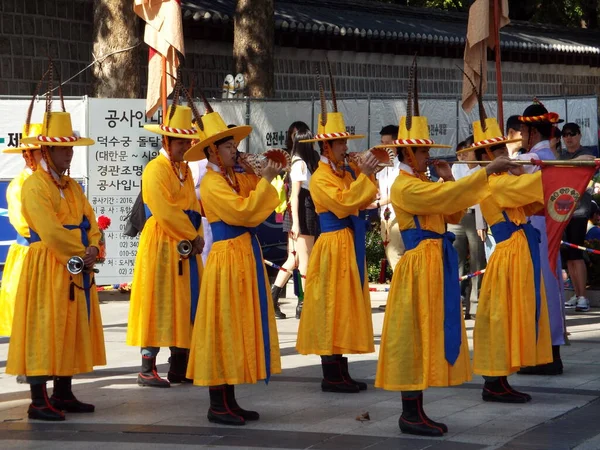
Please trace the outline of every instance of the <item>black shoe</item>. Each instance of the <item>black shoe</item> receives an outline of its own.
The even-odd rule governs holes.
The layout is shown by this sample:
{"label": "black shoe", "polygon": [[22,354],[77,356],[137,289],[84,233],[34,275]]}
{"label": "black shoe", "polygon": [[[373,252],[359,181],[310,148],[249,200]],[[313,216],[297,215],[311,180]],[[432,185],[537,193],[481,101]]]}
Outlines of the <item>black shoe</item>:
{"label": "black shoe", "polygon": [[550,375],[552,376],[557,375],[561,375],[563,372],[563,365],[561,360],[557,360],[550,363],[534,366],[524,367],[520,369],[517,373],[520,375]]}
{"label": "black shoe", "polygon": [[482,392],[482,397],[483,401],[491,402],[510,403],[525,403],[530,401],[520,393],[518,393],[507,388],[506,384],[501,380],[505,377],[499,377],[496,381],[490,382],[485,382]]}
{"label": "black shoe", "polygon": [[64,421],[65,418],[64,414],[53,406],[48,397],[46,387],[46,383],[41,384],[32,384],[30,387],[32,402],[28,409],[28,418],[30,419],[48,421]]}
{"label": "black shoe", "polygon": [[168,381],[173,384],[188,383],[193,383],[193,380],[186,377],[187,366],[188,362],[189,354],[188,352],[178,352],[174,353],[172,352],[169,359],[170,367],[167,376]]}
{"label": "black shoe", "polygon": [[349,373],[348,362],[348,358],[343,356],[340,360],[342,372],[342,374],[346,380],[350,381],[350,383],[354,384],[359,387],[359,390],[364,391],[362,390],[367,390],[367,384],[363,382],[357,381],[352,378]]}
{"label": "black shoe", "polygon": [[[444,432],[442,428],[435,425],[429,420],[427,418],[422,407],[422,401],[418,397],[414,398],[408,398],[402,397],[403,410],[399,420],[399,427],[402,433],[433,437],[439,437],[443,436]],[[422,394],[420,397],[422,400]]]}
{"label": "black shoe", "polygon": [[328,362],[322,361],[323,379],[321,383],[322,392],[349,393],[357,393],[360,391],[359,386],[346,379],[343,374],[342,364],[340,360],[336,360]]}
{"label": "black shoe", "polygon": [[508,390],[514,394],[523,397],[527,400],[527,402],[531,401],[532,399],[531,395],[527,394],[528,393],[521,392],[515,389],[510,385],[506,376],[502,377],[500,377],[500,380],[503,386]]}
{"label": "black shoe", "polygon": [[162,379],[158,374],[156,370],[155,357],[150,357],[142,356],[142,367],[141,371],[138,375],[137,379],[137,383],[139,386],[161,388],[169,388],[170,386],[169,381]]}
{"label": "black shoe", "polygon": [[72,413],[93,413],[95,410],[95,405],[84,403],[78,400],[74,395],[72,391],[72,377],[54,377],[54,390],[50,401],[55,409]]}
{"label": "black shoe", "polygon": [[240,415],[232,411],[227,400],[227,389],[225,384],[220,386],[213,386],[209,387],[210,405],[207,415],[207,417],[210,422],[228,425],[240,426],[245,425],[245,419]]}
{"label": "black shoe", "polygon": [[419,407],[423,417],[425,420],[436,427],[440,428],[443,432],[443,433],[447,433],[448,432],[448,428],[446,424],[439,422],[437,422],[428,417],[424,410],[423,405],[423,394],[421,393],[417,399],[419,403],[418,407]]}
{"label": "black shoe", "polygon": [[274,309],[274,311],[276,319],[286,319],[286,314],[283,313],[280,308],[279,301],[280,296],[283,289],[283,288],[273,285],[271,291],[272,298]]}
{"label": "black shoe", "polygon": [[301,317],[302,310],[303,306],[303,301],[298,300],[298,305],[297,303],[295,317],[296,319],[300,319]]}
{"label": "black shoe", "polygon": [[242,417],[247,421],[256,421],[260,419],[259,413],[255,411],[246,410],[240,407],[237,402],[235,398],[235,389],[234,385],[226,385],[226,391],[227,401],[230,408],[234,413]]}

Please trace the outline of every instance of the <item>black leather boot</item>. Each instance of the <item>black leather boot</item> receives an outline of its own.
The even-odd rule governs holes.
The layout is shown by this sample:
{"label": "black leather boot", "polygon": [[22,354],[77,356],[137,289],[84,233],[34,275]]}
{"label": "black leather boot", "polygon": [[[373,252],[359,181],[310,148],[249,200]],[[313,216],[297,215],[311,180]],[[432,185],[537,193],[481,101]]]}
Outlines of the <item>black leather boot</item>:
{"label": "black leather boot", "polygon": [[419,403],[418,407],[419,407],[425,420],[436,427],[440,428],[443,432],[443,433],[447,433],[448,432],[448,428],[446,424],[439,422],[437,422],[428,417],[424,410],[423,405],[423,393],[421,393],[417,398],[418,403]]}
{"label": "black leather boot", "polygon": [[156,370],[156,357],[150,357],[142,356],[142,363],[141,372],[138,374],[137,383],[140,386],[163,388],[169,388],[170,386],[169,381],[162,379],[158,374]]}
{"label": "black leather boot", "polygon": [[240,415],[232,410],[227,398],[227,385],[221,385],[219,386],[213,386],[209,387],[210,405],[208,412],[207,417],[210,422],[228,425],[240,426],[245,425],[245,419]]}
{"label": "black leather boot", "polygon": [[327,362],[322,360],[323,379],[321,385],[322,391],[326,392],[347,393],[359,393],[359,386],[346,379],[343,374],[342,365],[340,360],[328,361]]}
{"label": "black leather boot", "polygon": [[563,372],[563,365],[560,354],[560,346],[556,345],[557,346],[552,346],[553,354],[553,362],[536,366],[524,367],[520,369],[517,373],[520,375],[561,375]]}
{"label": "black leather boot", "polygon": [[186,374],[189,355],[189,351],[187,352],[172,352],[169,360],[170,366],[167,377],[168,381],[173,384],[186,383],[193,383],[193,379],[186,378]]}
{"label": "black leather boot", "polygon": [[274,309],[276,319],[286,319],[286,314],[285,314],[280,310],[279,299],[280,296],[283,289],[283,288],[273,285],[272,288],[271,292]]}
{"label": "black leather boot", "polygon": [[40,384],[31,384],[30,387],[32,403],[30,405],[28,409],[28,415],[29,419],[48,421],[64,421],[65,419],[64,413],[55,408],[50,401],[47,394],[46,384],[45,382]]}
{"label": "black leather boot", "polygon": [[496,380],[491,382],[487,381],[485,382],[482,393],[482,400],[490,402],[513,403],[527,403],[531,398],[528,394],[524,394],[514,390],[509,386],[506,380],[506,377],[500,377]]}
{"label": "black leather boot", "polygon": [[343,377],[351,383],[357,385],[360,391],[368,389],[367,388],[367,384],[366,383],[354,380],[349,374],[348,359],[347,357],[341,357],[340,361]]}
{"label": "black leather boot", "polygon": [[255,421],[260,419],[259,413],[255,411],[251,411],[242,409],[238,404],[235,398],[235,385],[225,385],[227,402],[231,410],[236,414],[242,417],[247,421]]}
{"label": "black leather boot", "polygon": [[402,433],[434,437],[439,437],[443,436],[444,432],[442,428],[435,425],[431,420],[426,417],[422,407],[422,394],[418,397],[402,397],[402,401],[403,409],[402,414],[399,419],[399,427]]}
{"label": "black leather boot", "polygon": [[50,400],[52,404],[56,409],[72,413],[93,413],[95,410],[95,405],[84,403],[78,400],[74,395],[72,391],[72,377],[54,377],[54,389],[53,394]]}

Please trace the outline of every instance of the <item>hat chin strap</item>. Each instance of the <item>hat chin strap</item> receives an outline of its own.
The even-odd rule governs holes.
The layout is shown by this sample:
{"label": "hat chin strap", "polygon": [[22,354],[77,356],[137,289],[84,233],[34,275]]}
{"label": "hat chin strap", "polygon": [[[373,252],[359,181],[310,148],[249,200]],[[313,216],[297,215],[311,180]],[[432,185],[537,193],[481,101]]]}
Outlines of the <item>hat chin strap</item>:
{"label": "hat chin strap", "polygon": [[424,172],[420,171],[417,169],[416,158],[412,147],[405,147],[408,153],[408,164],[413,170],[413,171],[418,177],[419,178],[424,181],[429,181],[429,180]]}
{"label": "hat chin strap", "polygon": [[490,159],[490,161],[493,161],[497,158],[494,155],[492,149],[491,151],[491,147],[486,147],[486,149],[485,149],[487,154]]}

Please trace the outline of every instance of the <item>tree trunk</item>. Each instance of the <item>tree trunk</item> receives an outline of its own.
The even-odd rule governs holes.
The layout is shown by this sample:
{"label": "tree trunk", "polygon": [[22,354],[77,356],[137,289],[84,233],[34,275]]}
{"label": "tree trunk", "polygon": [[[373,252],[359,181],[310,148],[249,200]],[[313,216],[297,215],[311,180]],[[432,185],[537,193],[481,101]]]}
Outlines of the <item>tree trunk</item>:
{"label": "tree trunk", "polygon": [[141,81],[140,77],[141,65],[142,45],[126,51],[120,52],[102,59],[105,56],[117,50],[130,47],[141,41],[141,22],[133,10],[133,2],[129,0],[94,0],[94,15],[93,34],[94,38],[93,51],[94,58],[102,60],[93,66],[92,71],[94,77],[93,84],[94,96],[100,98],[139,98],[141,93]]}
{"label": "tree trunk", "polygon": [[274,93],[274,4],[273,0],[237,0],[236,10],[234,20],[234,36],[233,53],[237,72],[244,75],[248,96],[258,98],[273,97]]}

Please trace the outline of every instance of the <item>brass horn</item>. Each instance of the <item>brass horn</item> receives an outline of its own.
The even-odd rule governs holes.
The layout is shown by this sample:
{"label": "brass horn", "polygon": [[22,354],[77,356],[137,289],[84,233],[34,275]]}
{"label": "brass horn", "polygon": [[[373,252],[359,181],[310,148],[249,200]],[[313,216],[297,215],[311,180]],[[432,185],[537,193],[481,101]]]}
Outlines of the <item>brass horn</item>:
{"label": "brass horn", "polygon": [[68,260],[67,265],[67,269],[71,274],[75,275],[80,274],[83,270],[85,265],[83,260],[81,257],[77,256],[73,256]]}
{"label": "brass horn", "polygon": [[177,245],[177,250],[180,256],[183,257],[187,257],[191,254],[192,250],[192,243],[188,240],[181,240]]}

